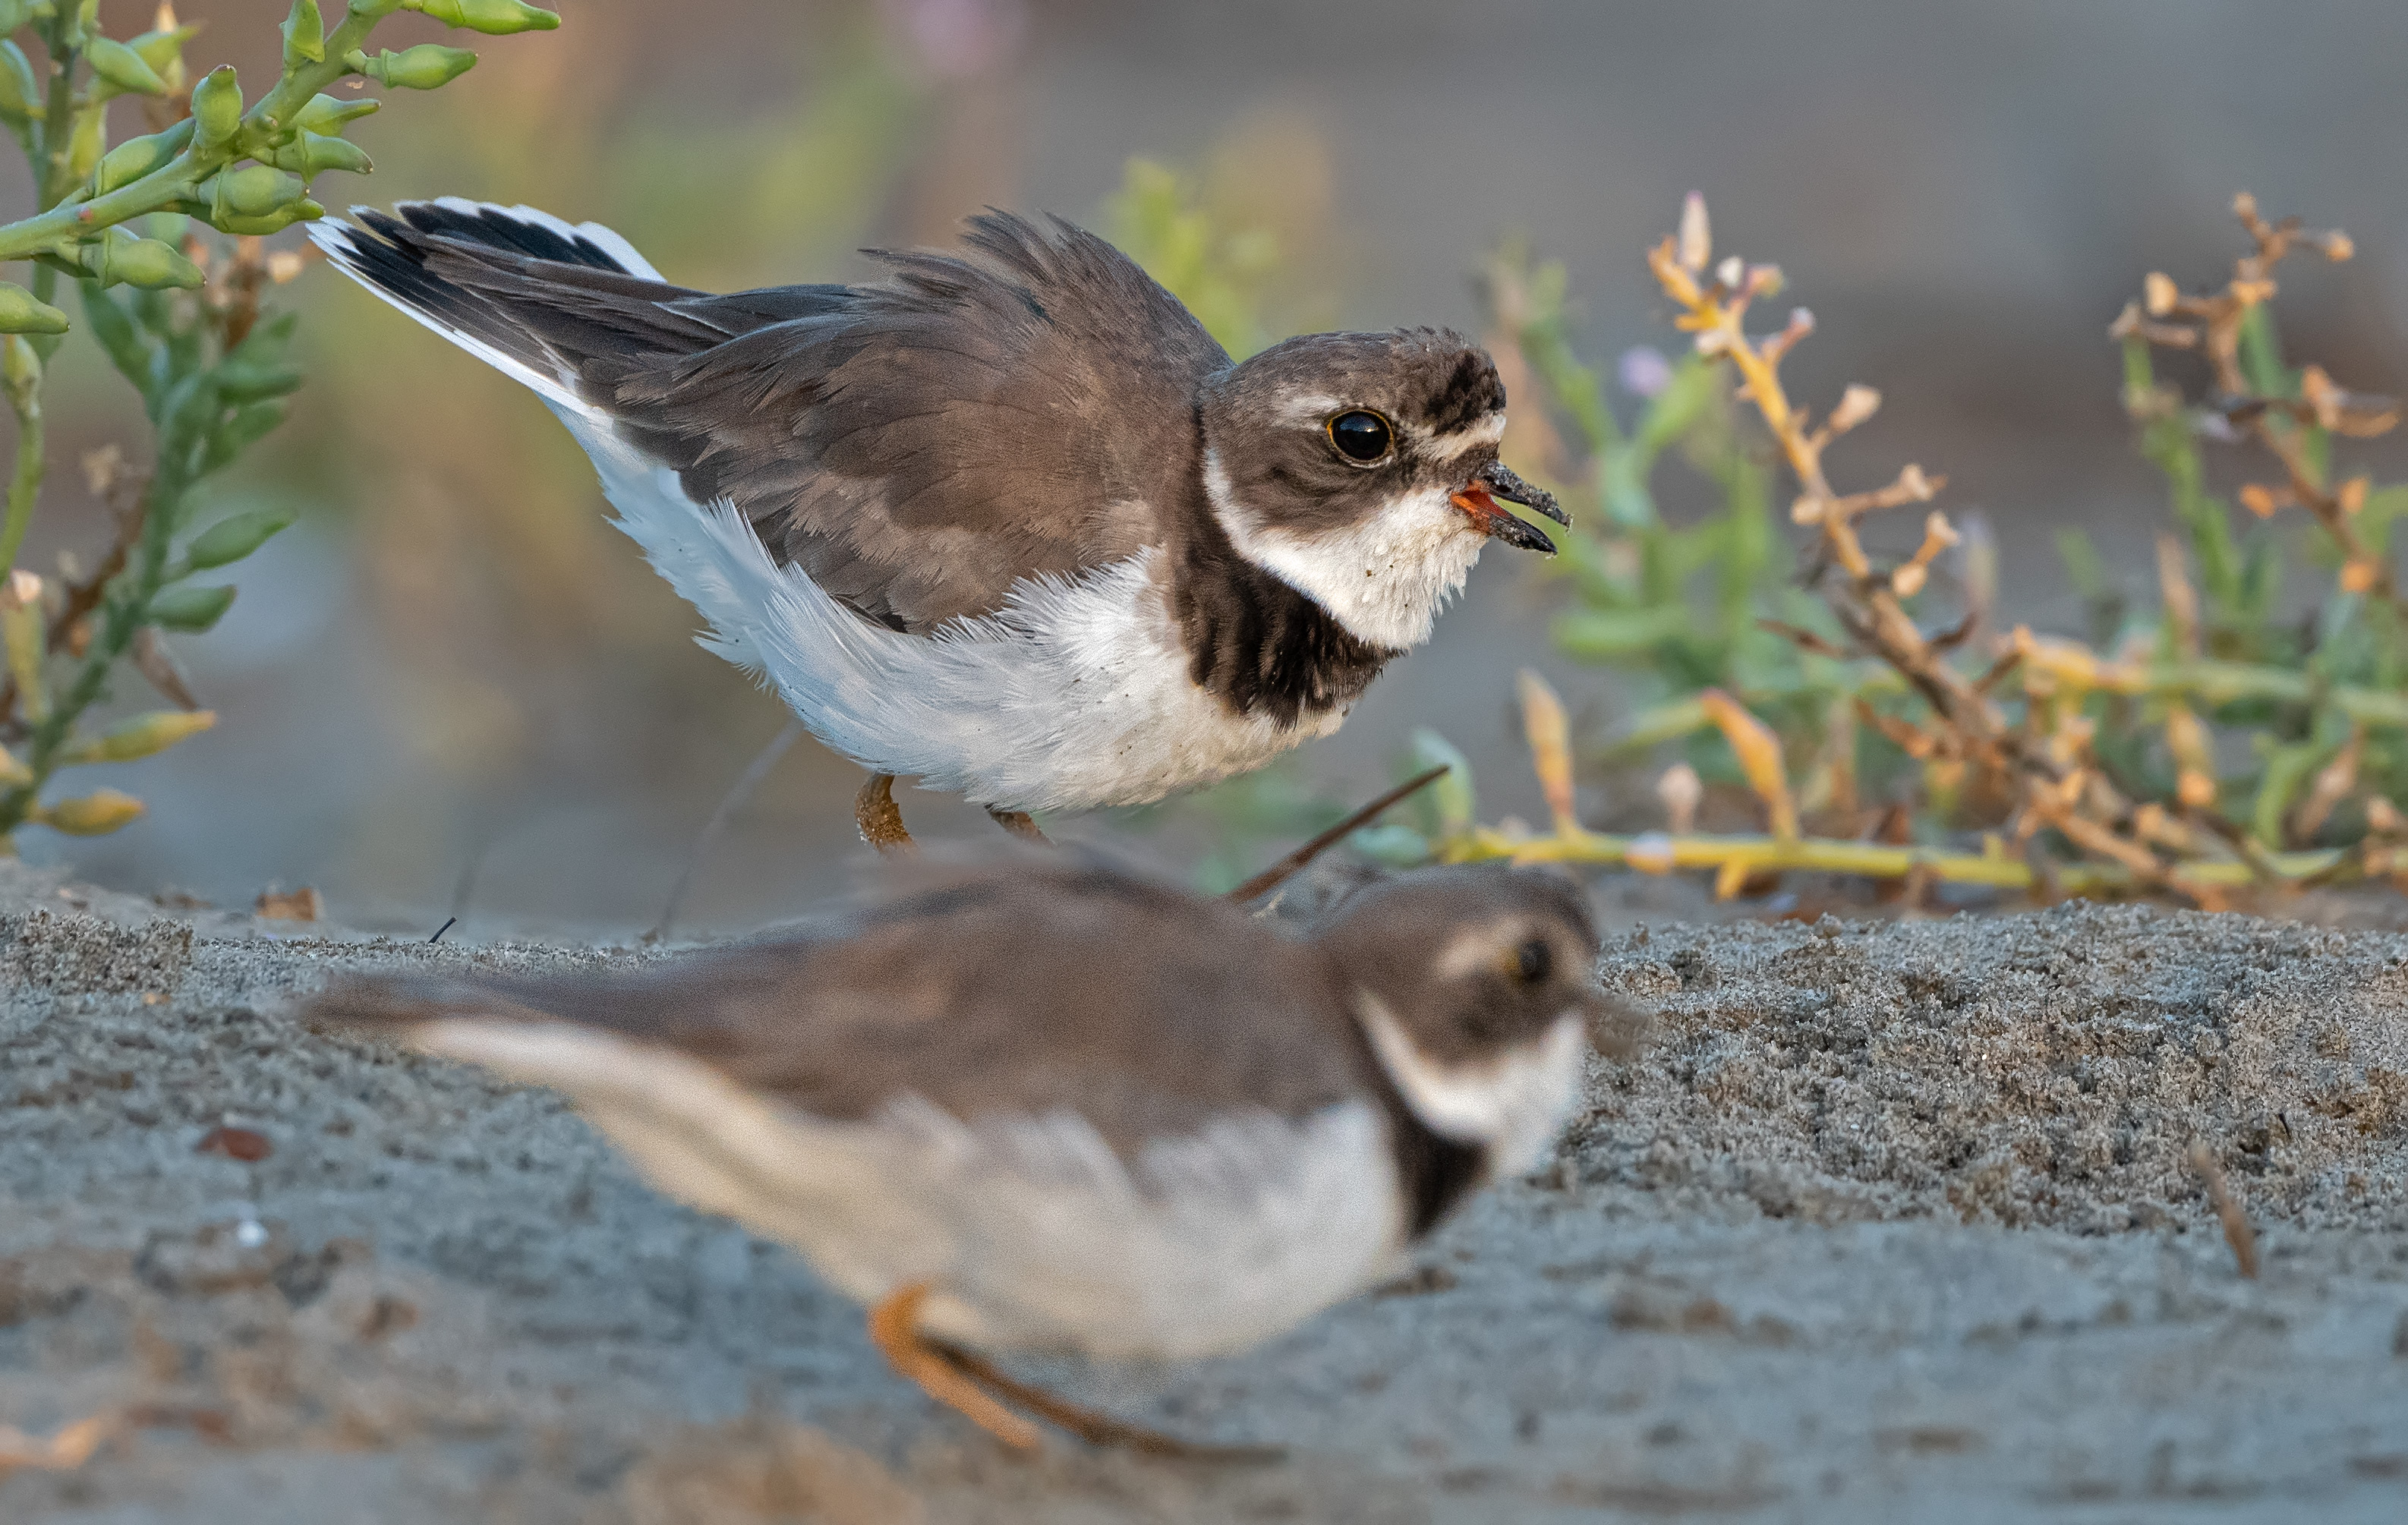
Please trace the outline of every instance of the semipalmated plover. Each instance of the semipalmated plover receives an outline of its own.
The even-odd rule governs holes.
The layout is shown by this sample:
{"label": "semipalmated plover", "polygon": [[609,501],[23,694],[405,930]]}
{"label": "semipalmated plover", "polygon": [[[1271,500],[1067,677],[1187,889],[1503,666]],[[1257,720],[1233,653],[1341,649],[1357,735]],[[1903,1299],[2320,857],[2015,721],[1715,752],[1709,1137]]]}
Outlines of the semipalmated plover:
{"label": "semipalmated plover", "polygon": [[1250,769],[1335,727],[1383,666],[1423,641],[1489,538],[1552,554],[1549,537],[1498,505],[1499,495],[1568,523],[1554,499],[1499,463],[1506,392],[1488,355],[1455,333],[1428,328],[1303,335],[1235,363],[1177,300],[1106,241],[1068,224],[994,213],[973,220],[960,253],[873,251],[890,272],[873,285],[792,285],[719,296],[666,283],[624,237],[597,224],[450,198],[313,225],[310,235],[348,275],[423,323],[536,390],[586,449],[625,531],[710,624],[704,644],[767,679],[820,739],[873,770],[855,808],[866,837],[882,846],[906,839],[889,791],[896,775],[969,796],[1013,829],[1033,830],[1025,813],[1140,804]]}
{"label": "semipalmated plover", "polygon": [[989,1349],[1177,1361],[1245,1348],[1383,1279],[1404,1250],[1486,1182],[1530,1169],[1552,1145],[1579,1088],[1589,1022],[1609,1009],[1596,979],[1598,943],[1582,891],[1549,872],[1492,866],[1424,869],[1359,890],[1303,936],[1289,936],[1237,909],[1079,856],[1023,853],[1005,862],[935,868],[805,930],[604,976],[544,979],[352,978],[318,997],[309,1016],[566,1092],[661,1190],[797,1248],[830,1283],[869,1306],[872,1335],[898,1370],[1013,1446],[1035,1445],[1035,1428],[986,1390],[994,1387],[1096,1439],[1139,1434],[1019,1386],[971,1352]]}

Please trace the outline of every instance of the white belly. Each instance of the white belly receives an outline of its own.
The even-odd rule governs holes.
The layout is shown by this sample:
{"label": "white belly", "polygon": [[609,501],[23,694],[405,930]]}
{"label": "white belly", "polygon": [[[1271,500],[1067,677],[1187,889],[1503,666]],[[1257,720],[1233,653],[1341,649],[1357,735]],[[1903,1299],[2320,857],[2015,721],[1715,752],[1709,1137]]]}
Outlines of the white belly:
{"label": "white belly", "polygon": [[888,1164],[870,1201],[815,1205],[807,1221],[789,1221],[785,1234],[830,1281],[867,1303],[912,1282],[931,1288],[922,1324],[931,1333],[986,1347],[1071,1352],[1108,1359],[1185,1360],[1244,1349],[1287,1330],[1385,1276],[1402,1241],[1394,1169],[1381,1121],[1366,1105],[1351,1104],[1294,1125],[1265,1115],[1157,1147],[1125,1170],[1082,1121],[1065,1116],[970,1129],[928,1108],[878,1122]]}
{"label": "white belly", "polygon": [[687,1056],[569,1022],[437,1019],[412,1031],[412,1046],[565,1091],[659,1190],[797,1249],[836,1287],[867,1304],[911,1284],[928,1290],[921,1324],[931,1333],[993,1348],[1058,1351],[1125,1360],[1186,1360],[1247,1348],[1372,1284],[1391,1270],[1405,1234],[1400,1190],[1383,1121],[1368,1101],[1346,1102],[1295,1122],[1260,1111],[1231,1116],[1198,1133],[1158,1142],[1126,1166],[1084,1120],[1066,1113],[964,1121],[911,1097],[862,1122],[827,1121],[762,1097]]}
{"label": "white belly", "polygon": [[1071,581],[1051,578],[1019,583],[1004,611],[915,636],[861,620],[793,567],[780,568],[731,505],[694,505],[671,472],[642,458],[595,420],[555,407],[594,460],[623,526],[666,577],[712,624],[703,644],[764,677],[822,741],[874,770],[904,776],[1002,809],[1072,810],[1146,803],[1256,768],[1302,742],[1335,731],[1343,710],[1293,723],[1237,715],[1195,683],[1154,575],[1160,551],[1154,549]]}

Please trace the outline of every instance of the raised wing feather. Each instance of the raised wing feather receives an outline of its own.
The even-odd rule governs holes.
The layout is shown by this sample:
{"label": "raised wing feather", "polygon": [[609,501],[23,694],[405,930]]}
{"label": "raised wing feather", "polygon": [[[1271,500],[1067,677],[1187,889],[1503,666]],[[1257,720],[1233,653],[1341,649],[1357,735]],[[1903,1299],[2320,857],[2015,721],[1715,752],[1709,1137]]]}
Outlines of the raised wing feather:
{"label": "raised wing feather", "polygon": [[580,249],[566,259],[531,251],[523,227],[495,233],[493,209],[422,202],[340,235],[334,251],[355,275],[484,352],[558,378],[580,403],[669,467],[696,502],[732,499],[772,551],[863,615],[912,633],[1001,608],[1015,580],[1077,575],[1156,544],[1197,479],[1197,385],[1229,359],[1177,301],[1106,242],[1058,221],[1046,228],[1001,212],[974,220],[962,254],[882,254],[893,274],[872,286],[796,286],[715,297],[646,278]]}

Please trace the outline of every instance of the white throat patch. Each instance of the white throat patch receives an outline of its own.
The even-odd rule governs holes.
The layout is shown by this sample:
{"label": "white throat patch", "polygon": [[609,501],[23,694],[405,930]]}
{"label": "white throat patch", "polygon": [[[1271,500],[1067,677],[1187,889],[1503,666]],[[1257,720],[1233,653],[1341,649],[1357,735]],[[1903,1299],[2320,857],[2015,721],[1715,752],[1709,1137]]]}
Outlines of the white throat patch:
{"label": "white throat patch", "polygon": [[1565,1011],[1532,1043],[1508,1049],[1478,1064],[1445,1065],[1425,1056],[1377,995],[1357,989],[1358,1010],[1377,1059],[1423,1124],[1442,1136],[1488,1147],[1492,1179],[1513,1176],[1532,1168],[1555,1142],[1579,1091],[1586,1024],[1578,1011]]}
{"label": "white throat patch", "polygon": [[1240,553],[1315,601],[1358,639],[1390,649],[1407,649],[1427,640],[1438,615],[1462,586],[1487,539],[1442,489],[1430,489],[1395,500],[1360,523],[1312,536],[1262,523],[1261,518],[1238,501],[1217,450],[1207,450],[1204,481],[1214,517]]}

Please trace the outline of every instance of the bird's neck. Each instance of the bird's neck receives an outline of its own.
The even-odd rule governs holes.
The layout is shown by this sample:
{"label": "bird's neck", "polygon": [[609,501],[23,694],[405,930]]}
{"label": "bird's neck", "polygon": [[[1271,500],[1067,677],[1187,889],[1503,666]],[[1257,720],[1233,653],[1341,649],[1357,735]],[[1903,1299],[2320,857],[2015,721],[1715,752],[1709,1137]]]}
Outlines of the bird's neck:
{"label": "bird's neck", "polygon": [[1206,505],[1213,521],[1242,558],[1307,595],[1358,639],[1371,646],[1399,651],[1426,642],[1438,616],[1461,588],[1486,540],[1441,487],[1408,491],[1354,521],[1307,532],[1269,518],[1234,485],[1219,450],[1208,446],[1202,452],[1200,474]]}
{"label": "bird's neck", "polygon": [[1365,639],[1305,590],[1240,552],[1214,510],[1202,469],[1198,469],[1168,552],[1166,601],[1189,663],[1189,677],[1238,716],[1266,717],[1289,726],[1346,710],[1401,648]]}

